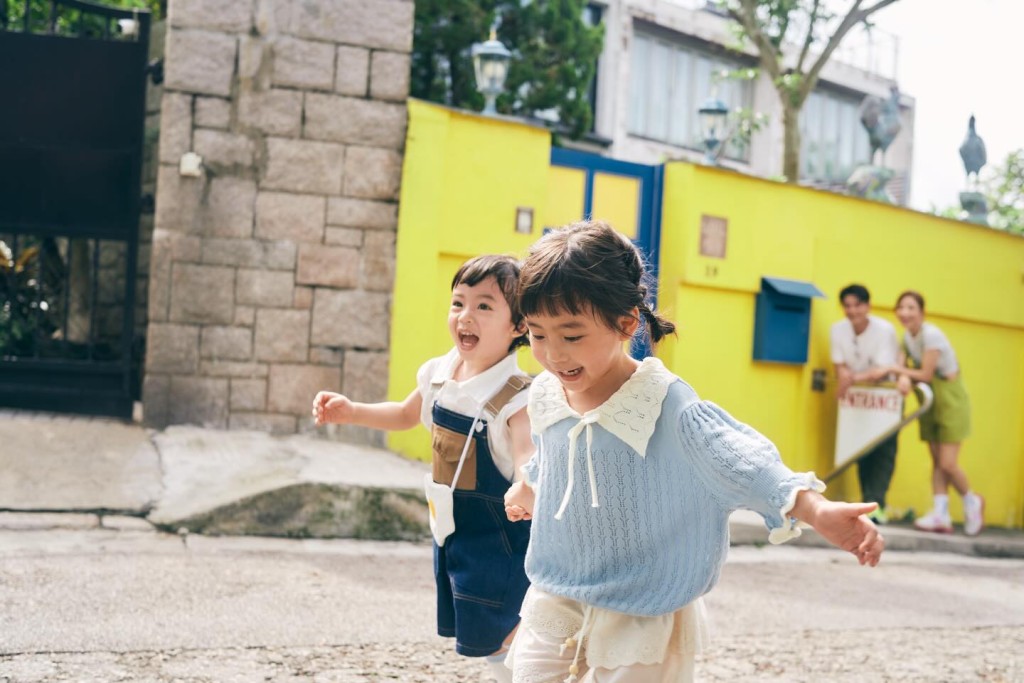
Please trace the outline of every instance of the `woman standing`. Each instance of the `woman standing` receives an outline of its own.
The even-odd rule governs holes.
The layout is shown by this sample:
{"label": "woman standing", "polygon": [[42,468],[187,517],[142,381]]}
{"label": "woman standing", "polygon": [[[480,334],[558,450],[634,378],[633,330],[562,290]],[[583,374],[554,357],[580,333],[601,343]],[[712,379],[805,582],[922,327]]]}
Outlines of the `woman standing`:
{"label": "woman standing", "polygon": [[932,482],[934,505],[929,513],[915,521],[915,527],[925,531],[952,533],[953,529],[949,512],[948,488],[951,483],[963,499],[965,534],[972,536],[978,534],[983,527],[984,499],[972,492],[966,475],[957,463],[962,441],[970,434],[970,404],[962,379],[956,355],[947,337],[938,327],[924,320],[925,303],[922,294],[909,289],[898,296],[895,313],[905,329],[900,364],[892,370],[899,374],[898,385],[903,394],[908,394],[914,381],[929,383],[935,396],[932,409],[919,418],[921,439],[928,443],[933,463]]}

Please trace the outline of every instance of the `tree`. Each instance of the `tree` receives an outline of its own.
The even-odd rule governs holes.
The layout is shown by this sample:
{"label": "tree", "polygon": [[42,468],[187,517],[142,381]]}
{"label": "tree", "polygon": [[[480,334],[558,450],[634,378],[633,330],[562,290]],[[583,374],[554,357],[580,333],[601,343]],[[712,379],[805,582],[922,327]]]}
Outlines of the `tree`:
{"label": "tree", "polygon": [[413,46],[411,61],[411,94],[415,97],[460,108],[481,109],[484,98],[476,91],[470,49],[472,44],[486,39],[490,27],[493,23],[498,0],[418,0],[415,4]]}
{"label": "tree", "polygon": [[990,207],[989,222],[992,227],[1024,235],[1024,149],[1019,149],[1008,154],[1004,163],[994,169],[994,173],[984,182],[984,190]]}
{"label": "tree", "polygon": [[553,111],[561,124],[567,128],[571,137],[576,138],[590,130],[593,116],[589,95],[596,71],[597,61],[603,46],[603,26],[587,26],[582,19],[586,0],[538,0],[527,3],[514,2],[505,6],[498,37],[507,43],[516,56],[511,65],[505,94],[498,102],[499,109],[518,115],[528,115],[541,111]]}
{"label": "tree", "polygon": [[500,112],[518,115],[530,115],[540,111],[552,111],[575,138],[589,130],[592,114],[588,96],[603,42],[603,28],[586,26],[583,20],[585,0],[535,0],[529,3],[518,0],[416,0],[411,89],[412,96],[461,108],[480,109],[484,100],[476,89],[470,52],[472,45],[487,39],[491,26],[498,22],[497,36],[514,54],[504,94],[496,103]]}
{"label": "tree", "polygon": [[800,111],[817,84],[823,68],[850,30],[860,24],[866,24],[871,16],[898,0],[842,0],[715,0],[716,5],[725,10],[736,23],[738,36],[756,52],[762,70],[771,80],[779,97],[783,113],[784,141],[783,174],[789,183],[798,183],[801,145],[799,123]]}

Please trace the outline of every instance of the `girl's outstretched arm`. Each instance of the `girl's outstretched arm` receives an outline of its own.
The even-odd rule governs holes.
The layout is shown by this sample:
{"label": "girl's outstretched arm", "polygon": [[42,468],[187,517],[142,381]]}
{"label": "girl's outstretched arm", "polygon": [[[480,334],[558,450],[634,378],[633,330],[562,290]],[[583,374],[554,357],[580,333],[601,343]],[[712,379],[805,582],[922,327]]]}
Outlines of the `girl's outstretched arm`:
{"label": "girl's outstretched arm", "polygon": [[360,403],[352,401],[345,396],[337,393],[322,391],[317,394],[313,403],[313,416],[317,427],[328,423],[345,424],[353,424],[369,428],[393,431],[410,429],[418,424],[422,403],[422,396],[417,388],[403,402]]}
{"label": "girl's outstretched arm", "polygon": [[885,546],[884,539],[876,527],[865,515],[877,507],[877,503],[851,503],[830,501],[816,491],[804,490],[799,492],[790,514],[798,519],[812,526],[821,536],[834,545],[855,555],[862,565],[866,564],[873,567],[877,565]]}

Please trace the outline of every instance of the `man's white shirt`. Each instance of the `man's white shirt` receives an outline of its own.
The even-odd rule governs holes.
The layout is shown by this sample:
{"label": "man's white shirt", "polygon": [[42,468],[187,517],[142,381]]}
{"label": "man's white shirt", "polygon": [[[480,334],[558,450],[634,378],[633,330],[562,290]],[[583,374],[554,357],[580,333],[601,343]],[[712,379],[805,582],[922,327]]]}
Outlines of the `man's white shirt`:
{"label": "man's white shirt", "polygon": [[876,367],[895,365],[898,359],[899,345],[897,334],[894,325],[883,319],[869,314],[867,327],[859,335],[855,333],[852,323],[847,319],[840,320],[832,325],[830,339],[831,357],[833,364],[844,364],[852,373],[860,373]]}

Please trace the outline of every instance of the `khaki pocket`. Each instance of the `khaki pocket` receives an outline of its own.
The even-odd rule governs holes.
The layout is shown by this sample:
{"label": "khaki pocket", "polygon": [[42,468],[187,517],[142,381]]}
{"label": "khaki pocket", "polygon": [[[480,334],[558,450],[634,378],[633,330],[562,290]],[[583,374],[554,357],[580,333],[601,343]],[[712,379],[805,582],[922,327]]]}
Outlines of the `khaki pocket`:
{"label": "khaki pocket", "polygon": [[433,468],[433,481],[451,486],[467,437],[470,441],[468,451],[456,488],[462,490],[476,490],[477,470],[476,447],[475,439],[435,424],[432,430]]}

